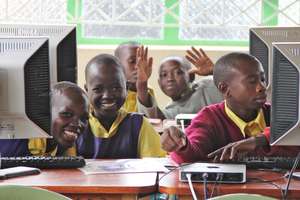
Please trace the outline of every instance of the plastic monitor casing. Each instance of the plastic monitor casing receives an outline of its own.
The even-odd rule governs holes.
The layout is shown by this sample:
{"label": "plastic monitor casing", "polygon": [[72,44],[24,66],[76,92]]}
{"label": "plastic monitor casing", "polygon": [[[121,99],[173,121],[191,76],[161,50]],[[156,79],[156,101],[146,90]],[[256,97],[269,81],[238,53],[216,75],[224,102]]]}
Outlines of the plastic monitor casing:
{"label": "plastic monitor casing", "polygon": [[38,137],[51,137],[47,134],[50,130],[51,117],[50,114],[49,91],[50,86],[49,75],[49,55],[48,38],[21,38],[11,37],[3,38],[0,38],[0,139],[7,139],[31,138]]}
{"label": "plastic monitor casing", "polygon": [[271,134],[270,141],[271,145],[300,145],[300,123],[299,119],[300,113],[299,107],[300,101],[300,94],[299,90],[300,86],[300,42],[296,43],[273,43],[273,77],[272,96],[271,119]]}

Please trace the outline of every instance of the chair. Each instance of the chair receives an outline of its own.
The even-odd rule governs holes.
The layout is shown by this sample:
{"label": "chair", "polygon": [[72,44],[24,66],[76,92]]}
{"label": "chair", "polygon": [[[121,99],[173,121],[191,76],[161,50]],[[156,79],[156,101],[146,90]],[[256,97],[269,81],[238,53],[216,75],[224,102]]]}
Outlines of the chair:
{"label": "chair", "polygon": [[265,196],[256,194],[237,193],[233,194],[230,194],[218,196],[208,199],[210,200],[275,200],[275,198]]}
{"label": "chair", "polygon": [[47,190],[39,188],[15,185],[2,185],[4,186],[0,186],[0,199],[11,200],[42,200],[40,199],[47,200],[71,200],[71,199],[60,194]]}

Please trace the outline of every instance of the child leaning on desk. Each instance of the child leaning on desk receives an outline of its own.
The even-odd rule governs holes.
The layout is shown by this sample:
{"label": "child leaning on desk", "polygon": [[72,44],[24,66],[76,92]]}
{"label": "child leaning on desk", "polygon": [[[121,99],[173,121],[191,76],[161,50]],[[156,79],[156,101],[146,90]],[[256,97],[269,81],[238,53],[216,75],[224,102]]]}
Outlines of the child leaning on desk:
{"label": "child leaning on desk", "polygon": [[300,149],[297,147],[270,147],[268,140],[270,135],[264,133],[264,129],[270,125],[270,105],[266,103],[266,92],[265,75],[261,63],[251,55],[243,53],[230,53],[220,58],[215,65],[213,73],[214,82],[224,97],[225,101],[221,103],[208,106],[201,110],[192,121],[190,126],[185,130],[185,134],[179,129],[175,127],[171,127],[165,130],[161,137],[162,148],[171,153],[172,159],[179,163],[186,162],[206,161],[208,157],[220,160],[233,159],[238,153],[249,153],[253,155],[272,156],[270,155],[287,156],[295,156]]}
{"label": "child leaning on desk", "polygon": [[[197,67],[192,69],[192,68],[190,63],[184,58],[177,56],[171,56],[167,57],[161,62],[159,70],[159,77],[158,82],[160,87],[164,94],[171,98],[173,101],[162,110],[156,105],[150,102],[156,102],[154,101],[145,101],[152,98],[138,88],[138,110],[143,113],[145,113],[147,117],[151,118],[168,119],[175,119],[176,115],[183,113],[186,114],[195,114],[205,106],[212,104],[221,102],[223,99],[221,94],[216,87],[210,74],[212,74],[213,64],[212,62],[202,49],[198,50],[192,47],[192,51],[188,50],[186,58]],[[194,83],[195,74],[206,76]]]}
{"label": "child leaning on desk", "polygon": [[51,134],[53,137],[53,139],[30,139],[28,143],[28,147],[32,155],[65,156],[75,156],[76,154],[75,142],[77,138],[83,131],[87,125],[88,121],[88,115],[89,105],[88,98],[85,92],[80,87],[73,83],[65,81],[59,82],[54,85],[51,91]]}
{"label": "child leaning on desk", "polygon": [[158,157],[165,156],[165,152],[160,148],[160,136],[155,131],[152,126],[143,115],[135,113],[130,113],[121,108],[124,103],[126,96],[126,81],[124,69],[118,59],[114,56],[106,54],[100,54],[89,61],[86,67],[85,72],[86,83],[85,86],[91,106],[88,126],[82,135],[80,135],[77,141],[77,153],[85,158],[130,158],[153,157]]}

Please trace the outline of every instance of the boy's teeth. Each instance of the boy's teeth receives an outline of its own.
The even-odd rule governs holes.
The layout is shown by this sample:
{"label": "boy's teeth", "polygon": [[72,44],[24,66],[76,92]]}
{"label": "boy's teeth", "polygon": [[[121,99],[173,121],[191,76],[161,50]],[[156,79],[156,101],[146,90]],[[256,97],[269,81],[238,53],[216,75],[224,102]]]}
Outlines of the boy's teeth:
{"label": "boy's teeth", "polygon": [[114,106],[115,103],[106,103],[102,105],[105,107],[109,107]]}
{"label": "boy's teeth", "polygon": [[77,136],[77,133],[69,131],[65,131],[65,135],[66,133],[69,137],[70,136],[77,138],[78,134]]}

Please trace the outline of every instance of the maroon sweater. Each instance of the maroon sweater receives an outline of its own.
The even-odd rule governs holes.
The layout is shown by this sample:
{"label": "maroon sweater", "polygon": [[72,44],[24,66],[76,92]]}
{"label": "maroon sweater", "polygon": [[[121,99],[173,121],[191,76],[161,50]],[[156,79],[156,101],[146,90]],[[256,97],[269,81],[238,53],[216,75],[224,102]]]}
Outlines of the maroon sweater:
{"label": "maroon sweater", "polygon": [[[188,139],[187,142],[187,146],[183,149],[179,151],[171,153],[172,159],[178,163],[186,162],[190,162],[203,161],[207,160],[207,154],[208,154],[232,142],[238,141],[244,139],[245,139],[238,126],[229,118],[225,112],[225,102],[220,103],[208,106],[201,110],[197,115],[192,121],[190,126],[185,130]],[[300,149],[299,147],[280,147],[276,146],[272,147],[268,146],[268,147],[258,149],[252,154],[264,156],[269,156],[273,155],[282,156],[296,156]],[[270,104],[266,104],[262,107],[267,127],[270,126]]]}

